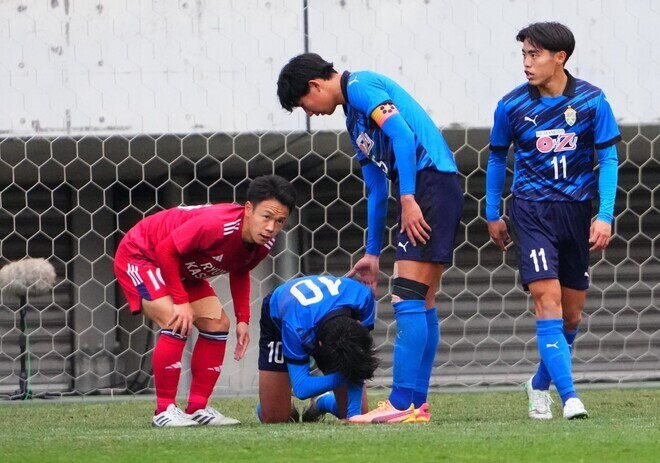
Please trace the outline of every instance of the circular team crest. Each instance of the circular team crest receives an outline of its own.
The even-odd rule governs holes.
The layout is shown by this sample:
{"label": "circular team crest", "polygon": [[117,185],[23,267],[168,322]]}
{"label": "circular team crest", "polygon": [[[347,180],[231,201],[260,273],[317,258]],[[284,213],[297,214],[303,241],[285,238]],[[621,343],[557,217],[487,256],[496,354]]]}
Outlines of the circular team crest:
{"label": "circular team crest", "polygon": [[576,120],[577,112],[569,105],[565,112],[564,113],[565,120],[566,122],[569,126],[573,126],[575,124]]}

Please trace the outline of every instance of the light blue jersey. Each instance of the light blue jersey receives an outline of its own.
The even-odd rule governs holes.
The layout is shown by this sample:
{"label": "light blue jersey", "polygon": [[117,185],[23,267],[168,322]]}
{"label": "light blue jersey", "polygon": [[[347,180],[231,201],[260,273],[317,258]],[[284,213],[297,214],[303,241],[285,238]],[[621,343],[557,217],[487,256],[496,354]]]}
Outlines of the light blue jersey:
{"label": "light blue jersey", "polygon": [[349,311],[351,316],[369,329],[373,328],[375,313],[375,301],[371,291],[367,286],[349,278],[338,278],[330,276],[306,276],[289,281],[275,289],[270,299],[270,315],[276,326],[281,329],[283,353],[288,362],[299,363],[307,362],[317,346],[316,331],[321,323],[329,318],[336,312],[343,309]]}
{"label": "light blue jersey", "polygon": [[[452,154],[441,133],[423,108],[397,83],[385,76],[369,71],[345,72],[341,78],[341,86],[346,102],[344,109],[347,117],[346,122],[347,128],[361,163],[371,160],[393,181],[401,180],[401,194],[414,193],[414,175],[418,170],[431,169],[449,173],[457,173],[457,167]],[[413,178],[403,178],[401,174],[403,156],[410,155]],[[403,149],[396,150],[397,140],[408,136],[412,142],[409,146],[402,142]],[[390,124],[391,128],[383,127],[387,120],[402,117],[400,124]],[[403,152],[407,147],[411,153]],[[408,191],[411,187],[411,180],[413,191]]]}

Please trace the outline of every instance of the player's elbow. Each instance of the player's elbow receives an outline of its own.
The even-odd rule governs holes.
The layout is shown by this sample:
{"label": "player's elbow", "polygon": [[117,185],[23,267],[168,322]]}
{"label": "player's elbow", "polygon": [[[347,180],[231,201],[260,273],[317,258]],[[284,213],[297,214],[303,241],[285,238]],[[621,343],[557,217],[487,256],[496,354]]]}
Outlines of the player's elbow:
{"label": "player's elbow", "polygon": [[299,399],[304,400],[311,398],[314,394],[310,393],[309,388],[305,387],[304,383],[300,383],[292,385],[293,394]]}

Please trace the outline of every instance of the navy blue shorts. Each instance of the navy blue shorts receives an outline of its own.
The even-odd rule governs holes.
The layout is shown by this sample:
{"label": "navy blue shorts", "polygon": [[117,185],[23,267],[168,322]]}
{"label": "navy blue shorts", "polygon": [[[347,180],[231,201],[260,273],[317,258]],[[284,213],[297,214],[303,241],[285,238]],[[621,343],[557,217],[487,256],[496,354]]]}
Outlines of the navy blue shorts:
{"label": "navy blue shorts", "polygon": [[398,181],[393,187],[397,203],[397,215],[396,248],[395,261],[406,260],[452,264],[455,240],[464,204],[463,192],[457,174],[440,172],[433,170],[423,170],[417,172],[415,198],[426,221],[431,227],[430,238],[426,244],[418,243],[414,248],[410,243],[407,233],[400,233],[401,213],[401,206]]}
{"label": "navy blue shorts", "polygon": [[281,329],[276,326],[270,315],[270,300],[271,296],[270,294],[263,299],[262,305],[260,326],[258,369],[262,371],[287,372],[288,370],[286,361],[283,354]]}
{"label": "navy blue shorts", "polygon": [[522,282],[526,290],[529,283],[543,279],[558,279],[561,286],[579,290],[586,290],[589,286],[589,238],[592,209],[590,201],[575,202],[527,201],[514,198],[510,212],[512,237],[519,259],[519,269]]}

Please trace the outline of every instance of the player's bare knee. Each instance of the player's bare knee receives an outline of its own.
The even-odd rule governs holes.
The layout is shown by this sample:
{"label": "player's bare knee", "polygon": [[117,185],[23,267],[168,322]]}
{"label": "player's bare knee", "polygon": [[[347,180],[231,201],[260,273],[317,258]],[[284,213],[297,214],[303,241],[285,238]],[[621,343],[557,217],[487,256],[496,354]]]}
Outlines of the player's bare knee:
{"label": "player's bare knee", "polygon": [[582,312],[576,312],[574,313],[564,314],[564,329],[568,331],[573,332],[577,330],[582,318]]}
{"label": "player's bare knee", "polygon": [[219,319],[215,319],[202,317],[195,320],[194,324],[200,331],[211,332],[225,332],[229,331],[230,326],[230,322],[227,317],[223,317]]}

